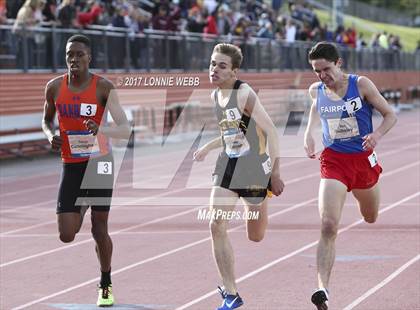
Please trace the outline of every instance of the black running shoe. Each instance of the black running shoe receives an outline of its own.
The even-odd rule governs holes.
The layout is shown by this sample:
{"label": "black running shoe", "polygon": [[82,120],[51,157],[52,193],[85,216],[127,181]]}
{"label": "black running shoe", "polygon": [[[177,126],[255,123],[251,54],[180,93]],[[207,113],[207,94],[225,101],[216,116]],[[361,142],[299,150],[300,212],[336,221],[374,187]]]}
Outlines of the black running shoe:
{"label": "black running shoe", "polygon": [[314,292],[311,298],[312,303],[317,307],[317,310],[327,310],[328,308],[328,290],[324,289],[318,289],[318,290]]}

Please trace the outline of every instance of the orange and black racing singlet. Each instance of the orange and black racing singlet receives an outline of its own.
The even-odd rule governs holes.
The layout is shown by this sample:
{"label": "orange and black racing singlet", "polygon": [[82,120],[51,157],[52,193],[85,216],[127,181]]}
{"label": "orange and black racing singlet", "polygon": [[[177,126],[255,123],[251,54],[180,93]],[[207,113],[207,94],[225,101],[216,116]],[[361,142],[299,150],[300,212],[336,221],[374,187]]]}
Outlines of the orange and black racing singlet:
{"label": "orange and black racing singlet", "polygon": [[91,156],[94,157],[106,155],[110,152],[110,146],[108,137],[100,133],[95,136],[89,131],[83,123],[86,119],[91,119],[99,126],[103,120],[102,120],[105,109],[97,99],[96,94],[97,82],[99,77],[96,75],[92,75],[90,85],[84,90],[77,93],[72,92],[68,87],[68,75],[65,74],[61,83],[58,96],[55,104],[59,123],[60,135],[63,141],[61,152],[61,156],[64,163],[76,163],[88,161]]}

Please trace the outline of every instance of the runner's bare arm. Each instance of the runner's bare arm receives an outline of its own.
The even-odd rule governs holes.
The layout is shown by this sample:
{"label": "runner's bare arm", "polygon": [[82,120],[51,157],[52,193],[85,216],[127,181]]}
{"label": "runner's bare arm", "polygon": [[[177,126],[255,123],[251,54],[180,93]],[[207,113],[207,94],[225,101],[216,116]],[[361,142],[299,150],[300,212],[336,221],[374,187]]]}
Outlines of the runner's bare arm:
{"label": "runner's bare arm", "polygon": [[380,93],[372,81],[366,77],[362,76],[358,78],[358,88],[361,96],[368,102],[373,105],[373,107],[379,111],[383,117],[383,119],[379,127],[370,134],[369,134],[364,137],[363,148],[366,150],[370,149],[374,149],[381,138],[394,126],[397,121],[397,118],[394,112],[387,102]]}
{"label": "runner's bare arm", "polygon": [[114,121],[115,126],[107,126],[106,123],[99,126],[92,120],[85,121],[85,126],[95,134],[100,130],[100,133],[113,138],[124,139],[129,139],[131,132],[131,127],[123,110],[119,102],[117,94],[115,89],[112,83],[106,79],[100,78],[98,81],[97,97],[98,97],[100,103],[103,104],[110,113]]}
{"label": "runner's bare arm", "polygon": [[221,135],[220,137],[214,139],[210,141],[204,145],[194,153],[193,158],[196,161],[203,161],[209,152],[214,149],[219,148],[223,146],[222,139]]}
{"label": "runner's bare arm", "polygon": [[307,128],[306,128],[304,136],[304,148],[306,153],[308,157],[313,159],[316,158],[315,151],[315,141],[313,137],[313,133],[316,127],[319,125],[320,121],[319,115],[317,111],[316,103],[317,89],[319,85],[319,81],[311,85],[309,89],[309,94],[312,100]]}
{"label": "runner's bare arm", "polygon": [[274,195],[280,195],[284,189],[284,184],[280,177],[280,161],[279,138],[277,129],[262,105],[257,95],[251,87],[247,83],[242,83],[239,89],[238,96],[238,106],[241,111],[254,119],[258,127],[259,127],[267,134],[268,146],[268,151],[272,164],[272,173],[271,179],[272,191]]}
{"label": "runner's bare arm", "polygon": [[[222,137],[220,136],[210,141],[194,152],[193,156],[193,160],[196,161],[203,161],[209,152],[214,149],[219,148],[223,146]],[[216,91],[212,91],[211,95],[210,96],[212,100],[213,104],[216,104],[215,95],[216,95]]]}
{"label": "runner's bare arm", "polygon": [[42,129],[47,137],[48,140],[52,146],[52,148],[56,150],[60,149],[62,144],[62,140],[60,136],[55,134],[54,121],[56,112],[55,103],[55,99],[60,82],[60,78],[55,78],[47,83],[45,90],[45,99],[43,116],[42,123]]}

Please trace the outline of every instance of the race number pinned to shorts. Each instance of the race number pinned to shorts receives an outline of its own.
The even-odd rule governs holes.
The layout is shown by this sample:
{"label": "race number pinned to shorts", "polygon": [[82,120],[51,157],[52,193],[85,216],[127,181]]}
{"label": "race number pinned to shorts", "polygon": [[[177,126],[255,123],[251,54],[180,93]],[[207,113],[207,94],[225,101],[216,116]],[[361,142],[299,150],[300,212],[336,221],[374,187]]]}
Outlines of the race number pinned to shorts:
{"label": "race number pinned to shorts", "polygon": [[95,104],[85,103],[81,103],[80,114],[82,116],[84,116],[91,117],[96,115],[97,107],[97,105]]}
{"label": "race number pinned to shorts", "polygon": [[270,173],[272,170],[271,161],[269,157],[265,162],[262,163],[262,165],[264,172],[266,175]]}
{"label": "race number pinned to shorts", "polygon": [[112,174],[112,162],[105,162],[100,161],[102,162],[98,162],[97,170],[97,174],[101,174],[110,175]]}
{"label": "race number pinned to shorts", "polygon": [[373,167],[377,165],[378,163],[376,152],[373,152],[369,157],[368,155],[368,159],[370,163],[371,167]]}
{"label": "race number pinned to shorts", "polygon": [[226,112],[226,116],[227,120],[231,121],[236,120],[237,120],[241,119],[241,115],[238,109],[236,108],[232,108],[234,109],[227,109]]}
{"label": "race number pinned to shorts", "polygon": [[353,99],[352,99],[345,102],[346,108],[347,113],[351,116],[353,116],[356,112],[362,108],[362,103],[360,97],[358,97]]}

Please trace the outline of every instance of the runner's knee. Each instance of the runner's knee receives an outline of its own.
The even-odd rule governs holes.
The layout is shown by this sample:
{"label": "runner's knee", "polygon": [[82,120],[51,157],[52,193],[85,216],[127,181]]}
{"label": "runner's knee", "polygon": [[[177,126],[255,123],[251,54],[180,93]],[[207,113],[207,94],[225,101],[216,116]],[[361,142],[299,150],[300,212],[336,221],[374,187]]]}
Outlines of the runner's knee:
{"label": "runner's knee", "polygon": [[209,224],[210,230],[213,237],[219,237],[227,234],[227,229],[226,224],[224,221],[218,220],[211,220]]}
{"label": "runner's knee", "polygon": [[323,237],[328,238],[334,238],[337,236],[338,228],[338,224],[336,220],[329,218],[326,218],[322,219],[322,224],[321,233]]}
{"label": "runner's knee", "polygon": [[365,222],[370,223],[375,223],[377,219],[378,215],[378,206],[368,208],[368,207],[360,205],[360,209]]}
{"label": "runner's knee", "polygon": [[60,232],[59,237],[61,241],[65,243],[69,243],[73,241],[75,237],[75,234],[73,233],[64,232]]}
{"label": "runner's knee", "polygon": [[247,236],[249,240],[255,242],[259,242],[263,240],[265,235],[265,233],[263,232],[248,232]]}
{"label": "runner's knee", "polygon": [[97,240],[97,242],[105,239],[108,238],[108,231],[106,225],[93,225],[91,231],[93,237],[96,242]]}

